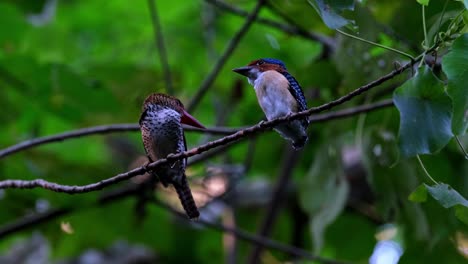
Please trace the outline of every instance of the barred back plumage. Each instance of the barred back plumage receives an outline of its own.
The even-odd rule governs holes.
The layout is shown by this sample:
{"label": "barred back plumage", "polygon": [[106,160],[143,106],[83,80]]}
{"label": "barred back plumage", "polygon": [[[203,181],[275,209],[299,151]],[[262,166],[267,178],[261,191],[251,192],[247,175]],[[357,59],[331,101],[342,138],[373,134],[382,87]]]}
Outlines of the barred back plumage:
{"label": "barred back plumage", "polygon": [[[281,72],[286,78],[290,84],[290,89],[291,93],[298,103],[298,112],[304,111],[308,109],[306,100],[301,87],[295,78],[290,74],[286,71],[282,72]],[[302,125],[303,124],[305,128],[307,128],[309,124],[309,119],[310,118],[306,117],[302,119],[301,120]]]}
{"label": "barred back plumage", "polygon": [[299,107],[298,111],[302,111],[307,110],[307,103],[301,87],[297,81],[292,75],[287,72],[281,72],[286,78],[290,84],[291,90],[293,97],[297,100]]}

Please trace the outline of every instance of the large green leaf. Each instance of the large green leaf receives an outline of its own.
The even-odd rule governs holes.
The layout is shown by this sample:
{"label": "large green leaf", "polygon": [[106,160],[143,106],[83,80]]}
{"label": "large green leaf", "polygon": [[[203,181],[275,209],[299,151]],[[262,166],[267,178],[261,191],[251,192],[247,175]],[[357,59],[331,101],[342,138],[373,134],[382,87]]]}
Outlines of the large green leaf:
{"label": "large green leaf", "polygon": [[428,67],[423,70],[419,70],[417,74],[411,79],[406,82],[395,91],[393,96],[393,100],[400,113],[399,145],[401,154],[405,157],[414,156],[418,154],[428,154],[436,152],[446,145],[453,136],[451,129],[452,107],[450,98],[444,91],[443,83],[434,76]]}
{"label": "large green leaf", "polygon": [[442,183],[431,186],[426,184],[422,184],[410,195],[409,199],[415,202],[425,202],[427,194],[428,193],[441,205],[445,208],[455,208],[455,215],[458,219],[468,225],[468,201],[459,193],[447,184]]}
{"label": "large green leaf", "polygon": [[431,196],[439,202],[443,207],[448,208],[455,207],[455,215],[458,219],[468,225],[468,200],[467,200],[455,190],[447,184],[436,184],[438,185],[432,186],[425,185]]}
{"label": "large green leaf", "polygon": [[309,0],[309,2],[315,9],[319,14],[324,22],[329,28],[336,29],[340,28],[350,23],[351,21],[345,18],[340,15],[343,11],[348,10],[354,10],[354,0],[337,0],[333,1],[329,0],[316,0],[313,2]]}
{"label": "large green leaf", "polygon": [[455,190],[450,186],[447,184],[438,184],[434,186],[425,185],[429,193],[435,199],[444,207],[446,208],[450,208],[456,205],[462,205],[466,207],[468,207],[468,201]]}
{"label": "large green leaf", "polygon": [[447,92],[451,98],[453,103],[453,110],[452,129],[455,134],[464,134],[468,126],[468,34],[463,34],[457,39],[453,43],[452,49],[443,59],[442,63],[443,69],[448,78]]}

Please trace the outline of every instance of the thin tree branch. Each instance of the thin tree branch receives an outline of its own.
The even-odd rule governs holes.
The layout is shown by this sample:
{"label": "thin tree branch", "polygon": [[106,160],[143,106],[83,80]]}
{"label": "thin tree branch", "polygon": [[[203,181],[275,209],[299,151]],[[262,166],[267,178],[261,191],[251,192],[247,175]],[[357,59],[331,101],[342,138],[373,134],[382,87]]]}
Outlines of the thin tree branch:
{"label": "thin tree branch", "polygon": [[[261,123],[220,139],[210,142],[185,152],[170,155],[165,159],[161,159],[146,166],[140,167],[104,180],[99,182],[81,186],[70,186],[49,182],[42,179],[38,179],[30,181],[22,180],[8,180],[0,181],[0,189],[13,188],[28,189],[40,187],[46,189],[58,192],[62,192],[72,194],[89,192],[103,189],[103,188],[142,174],[161,165],[181,159],[190,157],[207,151],[216,147],[225,145],[262,131],[269,129],[275,125],[289,121],[308,114],[326,110],[333,107],[332,103],[341,100],[349,95],[319,107],[310,109],[296,114]],[[310,119],[312,123],[317,122],[321,122],[344,117],[352,116],[358,113],[366,112],[392,105],[392,100],[386,100],[381,102],[360,107],[352,108],[316,116]]]}
{"label": "thin tree branch", "polygon": [[[209,142],[203,145],[193,148],[188,151],[176,154],[170,154],[166,159],[161,159],[146,166],[140,167],[104,180],[99,182],[81,186],[70,186],[49,182],[42,179],[38,179],[30,181],[20,180],[8,180],[0,181],[0,189],[11,188],[29,189],[39,187],[58,192],[62,192],[71,194],[82,193],[99,190],[110,185],[123,181],[144,173],[161,165],[200,154],[216,147],[225,145],[234,142],[265,130],[270,129],[277,124],[284,123],[315,112],[324,111],[330,108],[334,107],[334,102],[341,101],[346,102],[342,98],[348,97],[349,94],[339,99],[331,102],[327,104],[288,116],[261,123],[217,140]],[[325,114],[310,118],[311,122],[316,122],[351,116],[357,113],[364,112],[388,106],[392,104],[391,100],[387,100],[372,105],[368,105]]]}
{"label": "thin tree branch", "polygon": [[[294,168],[298,161],[300,152],[290,149],[285,153],[285,157],[283,159],[281,171],[277,181],[274,187],[272,197],[261,225],[259,230],[258,235],[264,237],[268,237],[272,229],[285,195],[286,191],[288,188],[289,180],[293,172]],[[250,254],[249,259],[249,263],[254,264],[259,262],[259,258],[263,249],[263,244],[256,243]]]}
{"label": "thin tree branch", "polygon": [[[0,158],[3,158],[12,154],[41,145],[56,142],[64,141],[70,139],[82,137],[90,135],[105,134],[118,132],[139,131],[139,127],[138,124],[113,124],[111,125],[105,125],[79,129],[48,136],[27,140],[1,150],[0,151]],[[341,118],[355,115],[361,113],[370,111],[389,106],[393,104],[391,100],[383,100],[383,101],[371,104],[351,108],[325,114],[314,116],[309,119],[312,122],[321,122],[331,120],[337,118]],[[230,135],[238,131],[243,128],[236,128],[218,127],[203,129],[196,128],[189,126],[184,126],[184,130],[187,131],[200,132],[217,135]]]}
{"label": "thin tree branch", "polygon": [[226,49],[220,58],[214,66],[210,74],[206,77],[195,95],[192,100],[189,104],[187,108],[189,112],[193,112],[196,107],[213,83],[227,60],[233,52],[242,38],[246,33],[256,18],[259,12],[266,1],[267,0],[258,0],[256,5],[252,12],[250,13],[245,22],[240,29],[234,36],[229,43]]}
{"label": "thin tree branch", "polygon": [[360,106],[352,107],[345,109],[318,115],[309,118],[310,123],[316,123],[328,121],[336,119],[350,117],[355,115],[372,111],[391,106],[393,105],[393,99],[387,99],[378,102]]}
{"label": "thin tree branch", "polygon": [[[111,125],[104,125],[80,129],[64,132],[59,134],[42,137],[24,141],[17,144],[4,149],[0,151],[0,158],[2,158],[23,150],[25,150],[37,146],[49,143],[63,141],[69,139],[82,137],[90,135],[103,134],[113,133],[117,132],[140,131],[139,124],[113,124]],[[235,133],[240,129],[225,128],[221,127],[213,128],[202,129],[196,128],[189,126],[184,126],[184,131],[190,131],[199,132],[218,135],[229,135]]]}
{"label": "thin tree branch", "polygon": [[[295,35],[318,42],[322,44],[327,50],[334,51],[336,47],[336,44],[333,38],[327,37],[327,36],[307,31],[295,25],[289,25],[280,23],[273,20],[262,18],[257,18],[256,22],[282,31],[288,34]],[[231,5],[223,1],[217,0],[204,0],[207,2],[219,8],[239,16],[244,17],[248,16],[248,12],[237,7]]]}
{"label": "thin tree branch", "polygon": [[147,0],[148,4],[148,8],[150,12],[153,27],[156,47],[158,49],[160,60],[162,66],[164,78],[166,86],[166,90],[168,94],[174,94],[174,91],[171,76],[170,69],[167,56],[167,52],[165,47],[163,35],[162,30],[160,23],[156,5],[155,0]]}
{"label": "thin tree branch", "polygon": [[234,142],[232,142],[225,145],[219,147],[215,149],[210,150],[206,152],[191,159],[190,158],[189,165],[191,165],[209,159],[212,157],[219,155],[219,154],[224,152],[228,149],[235,145]]}

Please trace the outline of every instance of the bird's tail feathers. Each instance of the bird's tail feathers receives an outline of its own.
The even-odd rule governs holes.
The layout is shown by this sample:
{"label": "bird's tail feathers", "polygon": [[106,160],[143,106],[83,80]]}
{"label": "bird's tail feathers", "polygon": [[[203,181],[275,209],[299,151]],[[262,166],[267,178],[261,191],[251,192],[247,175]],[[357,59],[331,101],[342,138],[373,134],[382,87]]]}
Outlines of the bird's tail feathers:
{"label": "bird's tail feathers", "polygon": [[187,215],[192,221],[192,219],[196,219],[198,218],[200,214],[196,205],[186,177],[184,174],[179,181],[173,183],[175,189],[178,195],[180,201]]}

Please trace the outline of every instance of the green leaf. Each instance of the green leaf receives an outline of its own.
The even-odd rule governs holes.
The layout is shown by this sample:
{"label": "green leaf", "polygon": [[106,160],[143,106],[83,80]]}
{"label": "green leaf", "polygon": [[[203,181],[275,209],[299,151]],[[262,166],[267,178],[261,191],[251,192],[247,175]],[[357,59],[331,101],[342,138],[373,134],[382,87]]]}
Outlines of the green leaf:
{"label": "green leaf", "polygon": [[429,0],[417,0],[418,3],[425,6],[428,6],[429,2]]}
{"label": "green leaf", "polygon": [[426,187],[433,198],[437,200],[442,206],[446,208],[450,208],[456,205],[461,205],[467,207],[468,207],[468,201],[455,190],[450,186],[447,184],[438,184],[433,187],[433,186],[426,185]]}
{"label": "green leaf", "polygon": [[393,100],[400,113],[399,146],[401,154],[405,157],[414,156],[418,154],[428,154],[436,152],[446,145],[453,136],[451,129],[452,107],[450,98],[445,92],[442,82],[438,80],[427,66],[424,70],[419,70],[415,76],[396,89],[393,96]]}
{"label": "green leaf", "polygon": [[413,202],[425,202],[427,199],[427,189],[425,185],[423,184],[422,184],[416,188],[409,196],[408,199]]}
{"label": "green leaf", "polygon": [[451,97],[453,104],[453,108],[452,131],[458,135],[464,134],[468,126],[468,47],[468,34],[464,34],[454,41],[451,51],[443,58],[442,65],[444,71],[448,78],[447,94]]}
{"label": "green leaf", "polygon": [[434,186],[430,186],[425,184],[421,184],[417,189],[410,194],[409,200],[415,202],[425,202],[427,199],[427,192],[441,205],[445,208],[455,207],[455,215],[458,219],[468,225],[468,201],[448,184],[437,184]]}
{"label": "green leaf", "polygon": [[455,208],[455,215],[459,220],[468,225],[468,207],[467,207],[460,205],[456,205]]}
{"label": "green leaf", "polygon": [[317,11],[324,22],[329,28],[334,29],[340,28],[352,22],[352,21],[348,20],[339,14],[346,10],[354,10],[354,0],[337,0],[333,1],[329,0],[315,0],[315,2],[309,1],[309,2],[315,9]]}

